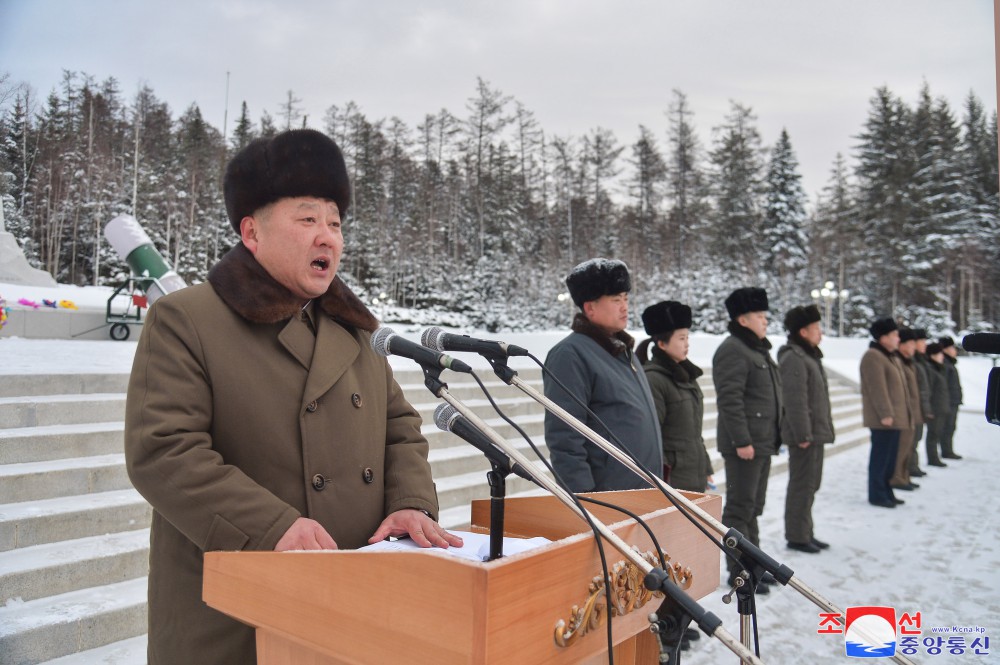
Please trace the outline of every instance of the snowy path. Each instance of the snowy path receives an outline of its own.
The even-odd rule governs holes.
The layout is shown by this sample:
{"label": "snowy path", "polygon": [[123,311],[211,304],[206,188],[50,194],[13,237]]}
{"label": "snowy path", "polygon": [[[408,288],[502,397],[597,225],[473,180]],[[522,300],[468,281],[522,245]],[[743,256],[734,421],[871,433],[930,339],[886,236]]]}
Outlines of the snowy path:
{"label": "snowy path", "polygon": [[[782,519],[788,474],[772,476],[761,526],[761,547],[795,571],[795,576],[844,610],[849,606],[881,605],[896,607],[897,617],[905,612],[922,614],[922,639],[932,637],[931,626],[982,626],[990,638],[990,655],[931,653],[922,645],[911,659],[918,663],[977,663],[1000,662],[1000,519],[1000,427],[987,424],[980,410],[965,409],[960,414],[955,448],[965,459],[948,462],[948,468],[926,468],[928,475],[917,480],[920,490],[896,493],[907,503],[892,510],[869,506],[866,502],[868,445],[861,446],[827,459],[814,513],[817,537],[830,543],[830,549],[817,555],[786,550]],[[844,663],[853,661],[845,656],[843,635],[818,635],[819,609],[792,588],[781,587],[757,600],[762,659],[768,663]],[[703,635],[682,658],[683,665],[712,665],[738,662],[726,648]],[[721,619],[727,630],[738,636],[739,622],[735,605],[722,604],[723,588],[700,601]],[[969,645],[975,635],[969,634],[959,641]]]}

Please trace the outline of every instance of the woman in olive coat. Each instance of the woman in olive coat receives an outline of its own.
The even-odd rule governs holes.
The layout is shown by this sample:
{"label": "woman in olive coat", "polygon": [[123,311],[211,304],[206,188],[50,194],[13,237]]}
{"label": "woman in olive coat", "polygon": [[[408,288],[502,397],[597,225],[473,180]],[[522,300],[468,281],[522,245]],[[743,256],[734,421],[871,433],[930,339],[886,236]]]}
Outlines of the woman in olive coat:
{"label": "woman in olive coat", "polygon": [[[690,307],[674,301],[664,301],[647,308],[642,315],[645,330],[651,337],[638,346],[637,353],[642,361],[656,409],[660,425],[665,466],[669,468],[668,483],[676,489],[704,492],[713,470],[702,436],[703,394],[697,380],[704,372],[687,358],[689,333],[692,320]],[[647,360],[648,347],[652,345],[652,360]]]}

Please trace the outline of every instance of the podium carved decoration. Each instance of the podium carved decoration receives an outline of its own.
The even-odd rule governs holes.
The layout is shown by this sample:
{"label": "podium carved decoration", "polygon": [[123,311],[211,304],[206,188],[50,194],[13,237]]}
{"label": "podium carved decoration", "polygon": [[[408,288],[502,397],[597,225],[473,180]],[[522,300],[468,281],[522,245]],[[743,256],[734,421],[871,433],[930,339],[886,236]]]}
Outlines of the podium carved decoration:
{"label": "podium carved decoration", "polygon": [[[560,647],[569,647],[581,637],[605,624],[607,611],[604,579],[601,574],[592,578],[588,586],[588,596],[582,606],[576,605],[571,607],[569,622],[559,619],[556,624],[554,633],[555,643]],[[652,599],[664,597],[662,592],[648,590],[643,583],[645,574],[633,564],[623,559],[614,564],[609,572],[611,586],[612,616],[623,616],[642,607]],[[691,585],[694,577],[690,568],[675,562],[672,566],[668,564],[666,571],[671,581],[686,591]],[[640,552],[641,557],[652,566],[658,566],[660,561],[652,551]],[[669,563],[670,556],[665,553],[664,558]]]}

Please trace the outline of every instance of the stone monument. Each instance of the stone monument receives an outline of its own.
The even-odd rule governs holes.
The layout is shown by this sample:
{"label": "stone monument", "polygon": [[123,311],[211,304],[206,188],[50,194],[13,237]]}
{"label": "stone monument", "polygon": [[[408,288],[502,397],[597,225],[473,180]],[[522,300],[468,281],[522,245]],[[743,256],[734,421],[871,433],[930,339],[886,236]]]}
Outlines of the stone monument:
{"label": "stone monument", "polygon": [[21,248],[12,234],[5,230],[2,204],[0,204],[0,283],[48,287],[58,286],[55,280],[48,272],[30,266]]}

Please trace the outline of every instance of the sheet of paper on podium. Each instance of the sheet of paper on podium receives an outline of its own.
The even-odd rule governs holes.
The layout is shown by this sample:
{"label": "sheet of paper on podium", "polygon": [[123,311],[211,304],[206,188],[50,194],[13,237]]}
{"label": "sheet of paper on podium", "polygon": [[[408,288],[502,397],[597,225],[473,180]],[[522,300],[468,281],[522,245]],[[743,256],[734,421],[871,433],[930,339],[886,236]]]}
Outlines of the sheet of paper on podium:
{"label": "sheet of paper on podium", "polygon": [[[367,552],[392,551],[417,551],[448,555],[480,562],[487,560],[490,548],[490,536],[486,534],[460,531],[449,531],[463,539],[463,547],[435,548],[422,548],[408,538],[392,540],[386,540],[358,549]],[[541,547],[553,541],[543,537],[523,538],[504,537],[503,542],[503,556],[509,556]]]}

